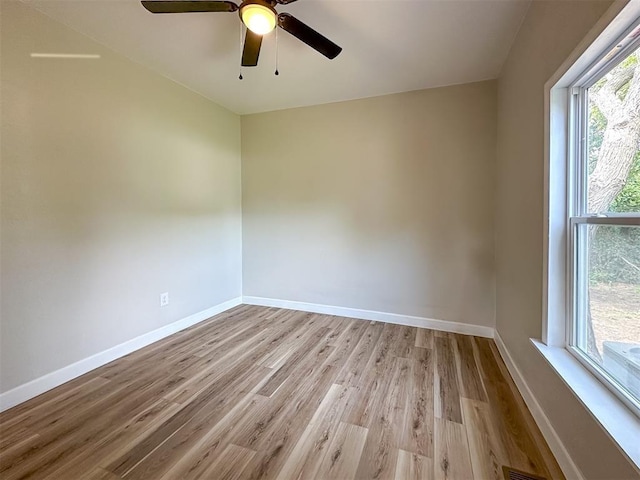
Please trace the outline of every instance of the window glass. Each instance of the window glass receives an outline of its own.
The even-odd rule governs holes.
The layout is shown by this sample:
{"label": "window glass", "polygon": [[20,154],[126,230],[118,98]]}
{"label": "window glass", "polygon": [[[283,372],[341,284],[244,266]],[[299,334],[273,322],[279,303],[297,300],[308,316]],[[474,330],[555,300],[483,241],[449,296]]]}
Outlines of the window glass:
{"label": "window glass", "polygon": [[587,136],[588,186],[587,211],[593,213],[613,212],[617,213],[640,212],[640,46],[608,73],[588,89],[588,125]]}
{"label": "window glass", "polygon": [[581,224],[579,228],[579,241],[588,248],[586,275],[584,279],[586,291],[583,297],[582,321],[578,323],[578,336],[577,347],[587,354],[590,359],[599,365],[623,387],[640,401],[640,227],[631,226],[592,225]]}

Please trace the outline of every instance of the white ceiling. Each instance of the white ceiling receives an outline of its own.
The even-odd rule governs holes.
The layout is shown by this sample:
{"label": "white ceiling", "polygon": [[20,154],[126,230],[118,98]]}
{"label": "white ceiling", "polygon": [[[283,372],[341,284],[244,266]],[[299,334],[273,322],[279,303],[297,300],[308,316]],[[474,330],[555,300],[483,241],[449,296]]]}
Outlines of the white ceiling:
{"label": "white ceiling", "polygon": [[244,81],[238,80],[240,50],[240,22],[237,13],[199,13],[155,15],[146,11],[137,0],[33,0],[26,2],[57,20],[138,62],[186,86],[237,113],[244,114],[353,99],[440,86],[478,81],[497,77],[529,4],[529,0],[468,1],[442,0],[304,0],[276,7],[279,12],[289,12],[342,47],[344,51],[334,60],[329,60],[285,32],[279,31],[279,76],[274,75],[275,45],[273,32],[264,39],[258,67],[243,68]]}

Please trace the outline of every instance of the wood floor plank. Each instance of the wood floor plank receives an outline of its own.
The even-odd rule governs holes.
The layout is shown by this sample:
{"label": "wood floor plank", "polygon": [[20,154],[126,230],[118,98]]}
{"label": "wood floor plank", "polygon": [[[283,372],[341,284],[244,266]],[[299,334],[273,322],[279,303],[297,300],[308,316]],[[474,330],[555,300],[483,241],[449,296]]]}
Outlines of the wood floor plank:
{"label": "wood floor plank", "polygon": [[267,328],[257,332],[247,332],[251,337],[244,339],[237,339],[240,343],[233,349],[218,352],[214,355],[206,357],[190,367],[184,373],[189,376],[191,367],[196,370],[180,388],[168,393],[164,398],[177,403],[187,403],[207,389],[213,384],[228,375],[230,371],[241,371],[246,372],[246,368],[254,364],[255,357],[251,357],[252,350],[247,348],[248,344],[258,349],[264,348],[273,332]]}
{"label": "wood floor plank", "polygon": [[367,328],[357,344],[351,355],[350,355],[340,371],[336,380],[336,383],[352,386],[356,386],[360,381],[364,371],[378,343],[383,330],[384,324],[379,322],[372,322],[367,324]]}
{"label": "wood floor plank", "polygon": [[356,476],[358,478],[394,478],[398,452],[403,436],[402,429],[406,412],[409,377],[411,373],[411,360],[395,356],[393,370],[390,381],[384,390],[377,395],[379,402],[373,404],[369,426],[369,432]]}
{"label": "wood floor plank", "polygon": [[399,332],[399,339],[396,344],[395,349],[393,353],[394,356],[406,358],[410,358],[414,349],[415,345],[417,332],[417,328],[413,327],[405,326],[399,326],[398,330]]}
{"label": "wood floor plank", "polygon": [[167,480],[193,478],[206,478],[204,475],[212,461],[216,459],[225,446],[230,444],[229,439],[238,421],[247,416],[252,416],[259,407],[270,400],[265,397],[249,393],[239,402],[217,423],[210,429],[195,443],[190,445],[188,449],[181,451],[159,480]]}
{"label": "wood floor plank", "polygon": [[411,364],[411,375],[407,400],[408,404],[406,408],[401,446],[406,451],[428,457],[433,459],[434,413],[434,362],[432,350],[421,348],[415,348]]}
{"label": "wood floor plank", "polygon": [[[284,408],[278,406],[270,411],[267,417],[261,417],[255,424],[255,430],[246,441],[251,445],[255,445],[259,453],[254,460],[254,468],[248,478],[254,479],[263,478],[275,478],[292,451],[320,402],[308,400],[323,398],[332,383],[336,373],[335,369],[328,365],[321,365],[313,375],[313,382],[300,392],[296,391],[295,397],[283,396],[283,400],[291,402],[285,404]],[[282,405],[283,401],[274,398],[272,403]]]}
{"label": "wood floor plank", "polygon": [[[98,372],[90,372],[87,376],[99,375],[105,378],[111,378],[113,374],[129,373],[140,365],[148,364],[147,360],[153,358],[155,364],[160,364],[160,358],[169,359],[188,348],[191,343],[199,344],[206,341],[218,332],[222,333],[228,328],[234,325],[237,321],[257,315],[255,307],[242,305],[206,320],[159,341],[143,349],[136,351],[100,368]],[[204,340],[199,333],[203,331],[207,332],[207,340]]]}
{"label": "wood floor plank", "polygon": [[364,368],[364,373],[356,386],[358,394],[363,401],[350,406],[343,416],[343,421],[369,428],[378,406],[384,402],[385,392],[392,379],[395,362],[394,352],[397,344],[400,340],[401,331],[396,325],[386,324],[378,341],[373,350],[368,362]]}
{"label": "wood floor plank", "polygon": [[355,478],[368,433],[368,429],[355,425],[341,422],[338,426],[335,434],[329,446],[316,476],[319,479],[339,479],[350,480]]}
{"label": "wood floor plank", "polygon": [[464,422],[469,448],[474,480],[503,480],[502,465],[510,465],[499,435],[491,419],[491,410],[489,404],[464,398],[462,403]]}
{"label": "wood floor plank", "polygon": [[110,392],[105,391],[103,395],[97,398],[91,397],[93,401],[74,411],[71,417],[68,411],[66,417],[49,421],[44,417],[40,428],[36,430],[39,434],[37,439],[32,442],[24,444],[22,448],[13,450],[9,453],[0,452],[0,473],[3,479],[18,478],[22,476],[28,476],[41,475],[43,469],[53,468],[53,462],[59,454],[59,449],[63,448],[71,441],[75,439],[74,435],[78,430],[85,434],[88,433],[82,427],[107,405],[115,400],[122,400],[125,393],[125,388],[121,387]]}
{"label": "wood floor plank", "polygon": [[465,427],[459,423],[437,418],[435,421],[435,437],[434,478],[438,480],[468,480],[473,478],[468,442]]}
{"label": "wood floor plank", "polygon": [[356,320],[350,319],[329,315],[322,315],[329,323],[330,332],[327,334],[326,339],[330,346],[336,347],[338,340],[345,332],[349,327],[352,322]]}
{"label": "wood floor plank", "polygon": [[461,397],[481,401],[486,401],[487,399],[485,391],[475,359],[471,337],[464,335],[456,335],[453,343],[458,371],[459,372]]}
{"label": "wood floor plank", "polygon": [[0,451],[0,467],[4,462],[18,451],[23,451],[27,448],[29,448],[39,440],[39,435],[25,431],[22,435],[18,436],[11,441],[3,441],[3,445]]}
{"label": "wood floor plank", "polygon": [[435,394],[438,396],[441,418],[462,424],[462,417],[460,403],[457,368],[451,340],[447,337],[436,337],[434,340],[436,355],[436,370],[438,378],[438,390]]}
{"label": "wood floor plank", "polygon": [[307,339],[320,322],[324,320],[322,316],[308,312],[289,311],[285,310],[282,314],[273,318],[268,325],[280,326],[288,324],[298,327],[292,331],[260,359],[257,363],[270,368],[274,368],[285,363],[282,361],[287,359],[300,345],[300,343]]}
{"label": "wood floor plank", "polygon": [[421,328],[417,328],[416,334],[415,347],[430,349],[434,349],[434,338],[433,331],[428,329]]}
{"label": "wood floor plank", "polygon": [[244,334],[246,337],[246,333],[255,327],[255,325],[238,322],[237,324],[230,327],[226,331],[222,329],[214,335],[209,335],[206,342],[201,341],[195,341],[191,343],[190,348],[187,347],[192,355],[199,357],[208,357],[214,350],[218,353],[221,346],[231,341]]}
{"label": "wood floor plank", "polygon": [[434,459],[403,450],[399,450],[395,473],[395,480],[434,480],[433,460]]}
{"label": "wood floor plank", "polygon": [[44,477],[66,463],[70,462],[88,448],[117,429],[127,415],[135,415],[157,401],[165,389],[169,388],[176,383],[176,379],[166,378],[160,382],[152,382],[142,388],[136,396],[131,396],[125,388],[119,387],[111,393],[80,410],[74,412],[71,417],[55,424],[44,430],[28,450],[10,459],[6,464],[10,466],[10,470],[7,474],[8,478],[25,476]]}
{"label": "wood floor plank", "polygon": [[440,377],[437,371],[437,368],[435,368],[433,382],[434,380],[433,387],[434,397],[433,401],[434,405],[434,414],[435,418],[443,418],[443,410],[441,397],[440,392]]}
{"label": "wood floor plank", "polygon": [[[97,399],[101,398],[112,389],[109,380],[99,377],[87,380],[84,389],[81,384],[72,389],[60,388],[60,395],[45,402],[40,402],[38,396],[35,400],[33,410],[23,408],[9,411],[2,419],[2,441],[11,443],[16,440],[15,435],[22,436],[22,432],[27,430],[40,431],[50,425],[60,421],[70,411],[76,411]],[[15,413],[15,417],[8,416],[11,412]]]}
{"label": "wood floor plank", "polygon": [[[242,478],[244,470],[249,466],[252,459],[255,456],[256,452],[233,444],[229,444],[204,472],[200,478],[222,480],[237,480]],[[186,479],[197,477],[180,477]]]}
{"label": "wood floor plank", "polygon": [[498,479],[503,464],[553,479],[564,479],[491,340],[403,326],[274,308],[241,306],[166,338],[0,414],[0,476],[4,479],[98,480],[253,479],[293,478],[344,479],[364,478],[385,479]]}
{"label": "wood floor plank", "polygon": [[254,458],[254,467],[249,478],[273,478],[278,472],[326,393],[335,379],[336,369],[325,362],[335,348],[329,346],[329,341],[324,335],[321,342],[313,348],[307,351],[285,382],[274,392],[262,411],[244,421],[239,422],[237,428],[229,438],[232,443],[258,451],[258,455]]}
{"label": "wood floor plank", "polygon": [[[264,354],[263,357],[258,359],[256,363],[272,368],[268,361],[269,357],[276,356],[280,357],[279,352],[284,349],[289,349],[296,344],[296,339],[298,339],[306,333],[306,329],[301,327],[308,324],[305,319],[315,315],[307,312],[299,312],[288,310],[283,310],[279,313],[273,313],[269,314],[270,320],[266,321],[259,321],[254,324],[278,331],[287,331],[284,337],[274,345],[272,349]],[[313,325],[317,320],[309,322]]]}
{"label": "wood floor plank", "polygon": [[161,399],[139,413],[130,417],[126,417],[124,421],[120,423],[110,432],[105,428],[99,430],[99,435],[83,447],[75,448],[65,461],[59,460],[60,466],[50,472],[51,478],[81,478],[84,473],[96,465],[96,459],[100,459],[99,466],[104,467],[134,447],[148,433],[174,414],[180,409],[180,405],[168,401]]}
{"label": "wood floor plank", "polygon": [[316,474],[327,451],[343,410],[355,388],[347,387],[337,384],[333,384],[323,399],[277,476],[281,480],[287,480],[293,478],[313,478]]}
{"label": "wood floor plank", "polygon": [[[287,358],[285,362],[263,387],[256,393],[269,397],[288,379],[291,374],[298,366],[300,362],[321,340],[327,334],[328,329],[320,325],[317,329],[311,331],[311,333],[301,344],[296,347],[294,352]],[[326,349],[333,348],[329,346],[327,341]]]}
{"label": "wood floor plank", "polygon": [[213,406],[218,398],[215,394],[218,388],[224,389],[224,381],[230,381],[229,377],[225,377],[218,383],[214,384],[202,392],[186,405],[155,429],[149,431],[147,435],[131,449],[108,465],[107,469],[121,476],[125,476],[147,458],[151,454],[177,434],[181,430],[194,423],[201,422],[206,418],[209,411],[214,410]]}
{"label": "wood floor plank", "polygon": [[214,353],[216,358],[220,359],[221,361],[228,356],[232,356],[239,351],[242,351],[251,342],[253,338],[257,338],[265,332],[265,326],[258,323],[250,326],[249,328],[243,330],[236,335],[218,343],[216,343],[203,350],[198,352],[198,357],[207,357]]}
{"label": "wood floor plank", "polygon": [[[335,375],[335,368],[312,361],[304,373],[310,382],[291,381],[275,394],[274,398],[262,397],[268,400],[250,416],[238,422],[230,438],[233,443],[257,450],[271,447],[278,442],[277,438],[280,433],[289,441],[291,437],[288,432],[298,423],[306,426],[306,414],[310,417],[320,403],[319,394],[325,395],[329,388]],[[284,430],[285,434],[279,431]]]}
{"label": "wood floor plank", "polygon": [[[89,473],[84,473],[82,477],[83,480],[120,480],[120,477],[117,476],[103,469],[103,468],[98,467],[89,471]],[[58,477],[61,478],[78,478],[76,477]]]}
{"label": "wood floor plank", "polygon": [[188,402],[214,382],[218,380],[229,371],[235,369],[246,370],[247,366],[258,364],[263,357],[291,336],[304,329],[305,323],[298,324],[295,317],[290,315],[286,310],[283,315],[285,322],[275,321],[273,325],[269,324],[263,330],[239,345],[233,351],[216,352],[209,358],[205,358],[201,371],[193,375],[184,386],[183,390],[166,397],[170,400],[181,403]]}
{"label": "wood floor plank", "polygon": [[204,436],[244,399],[251,390],[259,388],[269,376],[268,369],[256,366],[251,369],[239,369],[231,372],[212,385],[200,396],[199,400],[191,403],[178,412],[142,442],[137,445],[125,456],[115,461],[107,469],[127,479],[138,479],[159,478],[169,466],[187,452]]}
{"label": "wood floor plank", "polygon": [[340,336],[334,340],[330,340],[329,345],[335,348],[335,349],[331,356],[329,364],[338,369],[345,365],[347,360],[351,355],[364,334],[368,325],[367,323],[360,320],[354,320],[349,324],[348,324]]}
{"label": "wood floor plank", "polygon": [[0,425],[2,425],[2,440],[9,438],[12,433],[12,428],[17,425],[17,430],[22,431],[37,421],[41,421],[45,410],[50,415],[71,407],[73,401],[83,402],[85,397],[96,389],[108,383],[108,380],[101,377],[89,378],[83,376],[25,402],[5,411],[0,414]]}

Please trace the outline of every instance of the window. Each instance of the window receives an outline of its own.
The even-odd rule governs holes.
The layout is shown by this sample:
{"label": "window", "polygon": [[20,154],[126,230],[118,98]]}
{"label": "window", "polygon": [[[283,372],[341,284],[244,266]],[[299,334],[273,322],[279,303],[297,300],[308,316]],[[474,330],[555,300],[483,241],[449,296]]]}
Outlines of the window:
{"label": "window", "polygon": [[633,410],[640,415],[640,27],[636,23],[615,46],[582,74],[569,90],[569,130],[568,266],[569,318],[567,334],[567,348]]}

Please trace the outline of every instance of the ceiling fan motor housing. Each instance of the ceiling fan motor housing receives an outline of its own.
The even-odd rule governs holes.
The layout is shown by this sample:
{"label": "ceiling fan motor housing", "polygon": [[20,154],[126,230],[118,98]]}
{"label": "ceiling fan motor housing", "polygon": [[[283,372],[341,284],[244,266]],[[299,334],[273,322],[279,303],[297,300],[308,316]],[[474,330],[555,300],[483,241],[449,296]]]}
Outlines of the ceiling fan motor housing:
{"label": "ceiling fan motor housing", "polygon": [[244,0],[238,10],[240,18],[247,28],[254,31],[254,33],[261,35],[271,32],[277,25],[277,21],[278,15],[274,7],[275,2],[272,3],[264,0]]}
{"label": "ceiling fan motor housing", "polygon": [[239,13],[245,6],[252,5],[261,5],[269,9],[277,16],[277,13],[274,7],[278,4],[274,1],[258,0],[244,0],[239,6]]}

